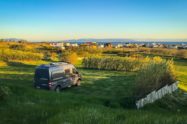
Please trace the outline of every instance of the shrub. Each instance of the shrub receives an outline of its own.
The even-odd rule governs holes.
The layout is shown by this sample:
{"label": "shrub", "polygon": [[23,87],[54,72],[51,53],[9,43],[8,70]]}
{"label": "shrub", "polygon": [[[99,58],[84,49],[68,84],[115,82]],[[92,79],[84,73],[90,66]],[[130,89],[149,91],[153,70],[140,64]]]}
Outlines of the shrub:
{"label": "shrub", "polygon": [[184,58],[182,59],[187,58],[187,50],[179,50],[176,52],[176,56],[180,58]]}
{"label": "shrub", "polygon": [[125,58],[121,57],[87,57],[89,58],[84,58],[83,61],[83,67],[87,68],[98,69],[108,70],[125,71],[134,71],[138,70],[141,66],[142,64],[139,59],[134,58],[130,57],[123,57]]}
{"label": "shrub", "polygon": [[20,44],[12,44],[14,45],[10,45],[10,49],[19,50],[23,50],[24,52],[26,45]]}
{"label": "shrub", "polygon": [[73,64],[76,64],[78,61],[78,55],[74,52],[69,52],[67,51],[62,53],[62,58],[61,56],[62,59],[61,60],[65,62],[69,62]]}
{"label": "shrub", "polygon": [[58,61],[59,59],[58,58],[58,54],[54,52],[52,54],[51,52],[50,59],[53,61]]}
{"label": "shrub", "polygon": [[7,65],[7,63],[2,61],[0,61],[0,67],[8,66]]}
{"label": "shrub", "polygon": [[15,60],[41,60],[43,59],[43,55],[44,54],[40,53],[27,52],[15,50],[6,49],[3,49],[1,50],[0,51],[0,60],[6,61]]}
{"label": "shrub", "polygon": [[51,56],[50,52],[45,52],[44,54],[44,58],[42,59],[47,60],[51,60]]}
{"label": "shrub", "polygon": [[102,51],[101,49],[97,49],[90,47],[81,46],[77,47],[67,47],[66,50],[64,50],[63,49],[62,54],[65,52],[65,53],[70,52],[71,53],[75,52],[79,57],[87,57],[94,54],[95,55],[101,55]]}
{"label": "shrub", "polygon": [[78,56],[75,52],[71,54],[67,57],[69,62],[73,64],[76,64],[78,60]]}
{"label": "shrub", "polygon": [[135,48],[121,48],[119,49],[111,49],[109,50],[105,49],[104,48],[103,53],[110,54],[116,54],[120,56],[132,56],[137,54],[135,53],[140,53],[140,54],[144,53],[145,54],[149,54],[163,56],[174,57],[183,58],[187,58],[187,50],[170,49],[164,48],[137,48],[139,49]]}
{"label": "shrub", "polygon": [[171,49],[155,48],[153,49],[152,49],[149,51],[153,54],[161,55],[166,56],[171,56],[181,58],[187,58],[187,50],[183,50]]}
{"label": "shrub", "polygon": [[59,61],[59,57],[57,53],[53,52],[45,52],[44,55],[44,60],[55,61]]}
{"label": "shrub", "polygon": [[170,49],[158,48],[153,48],[151,49],[150,50],[151,54],[154,54],[166,56],[175,56],[175,53],[178,51],[174,49]]}
{"label": "shrub", "polygon": [[153,90],[157,90],[164,86],[168,84],[171,84],[175,82],[176,80],[174,67],[173,62],[172,60],[165,61],[167,60],[163,60],[161,61],[152,61],[146,66],[139,71],[136,77],[135,81],[136,83],[134,95],[137,97],[143,97],[147,94],[153,91]]}

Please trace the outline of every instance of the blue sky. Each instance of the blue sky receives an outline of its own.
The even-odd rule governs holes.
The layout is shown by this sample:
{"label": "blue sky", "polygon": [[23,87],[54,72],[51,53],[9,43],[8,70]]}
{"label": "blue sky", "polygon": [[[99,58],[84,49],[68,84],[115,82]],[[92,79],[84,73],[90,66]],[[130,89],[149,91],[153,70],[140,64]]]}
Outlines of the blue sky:
{"label": "blue sky", "polygon": [[90,38],[121,38],[144,39],[187,39],[187,0],[0,0],[0,38],[21,38],[29,40],[62,40],[67,39]]}

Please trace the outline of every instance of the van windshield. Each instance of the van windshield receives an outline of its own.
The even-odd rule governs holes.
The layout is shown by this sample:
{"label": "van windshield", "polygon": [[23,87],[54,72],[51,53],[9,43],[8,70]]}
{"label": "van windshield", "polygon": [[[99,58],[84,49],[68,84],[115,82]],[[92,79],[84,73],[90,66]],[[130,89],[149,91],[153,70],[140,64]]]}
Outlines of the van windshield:
{"label": "van windshield", "polygon": [[35,77],[36,79],[45,80],[49,80],[49,71],[46,69],[37,69],[35,72]]}

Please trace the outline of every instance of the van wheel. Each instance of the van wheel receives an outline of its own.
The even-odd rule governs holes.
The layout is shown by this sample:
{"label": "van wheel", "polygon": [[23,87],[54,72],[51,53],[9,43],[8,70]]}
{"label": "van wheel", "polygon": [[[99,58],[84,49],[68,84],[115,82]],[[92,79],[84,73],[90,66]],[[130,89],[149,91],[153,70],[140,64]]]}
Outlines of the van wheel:
{"label": "van wheel", "polygon": [[80,86],[80,80],[77,80],[76,84],[74,85],[76,86]]}
{"label": "van wheel", "polygon": [[55,92],[59,93],[61,89],[60,85],[59,87],[58,85],[55,89]]}

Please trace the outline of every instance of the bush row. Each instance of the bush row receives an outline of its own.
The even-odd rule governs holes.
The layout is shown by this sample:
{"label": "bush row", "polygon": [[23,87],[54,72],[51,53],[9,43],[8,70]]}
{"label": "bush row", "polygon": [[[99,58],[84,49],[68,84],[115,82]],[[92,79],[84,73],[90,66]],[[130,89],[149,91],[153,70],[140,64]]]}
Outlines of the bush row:
{"label": "bush row", "polygon": [[139,54],[137,53],[151,54],[156,55],[167,56],[174,57],[183,58],[183,59],[187,58],[187,50],[180,50],[174,49],[158,48],[134,48],[128,49],[130,48],[126,48],[122,49],[118,49],[104,50],[103,53],[114,54],[122,55],[123,54],[129,53],[130,55],[135,53]]}
{"label": "bush row", "polygon": [[187,58],[187,50],[183,50],[169,49],[157,48],[153,48],[155,49],[150,49],[150,53],[153,54],[161,55],[166,56],[171,56],[181,58]]}
{"label": "bush row", "polygon": [[89,58],[84,58],[83,61],[83,67],[88,68],[97,69],[108,70],[125,71],[136,71],[140,69],[145,63],[141,60],[136,58],[128,57],[123,57],[125,58],[121,57],[87,57]]}
{"label": "bush row", "polygon": [[44,54],[40,53],[27,52],[15,50],[6,49],[2,49],[1,51],[0,49],[0,60],[6,61],[13,60],[39,60],[43,59],[43,55]]}

